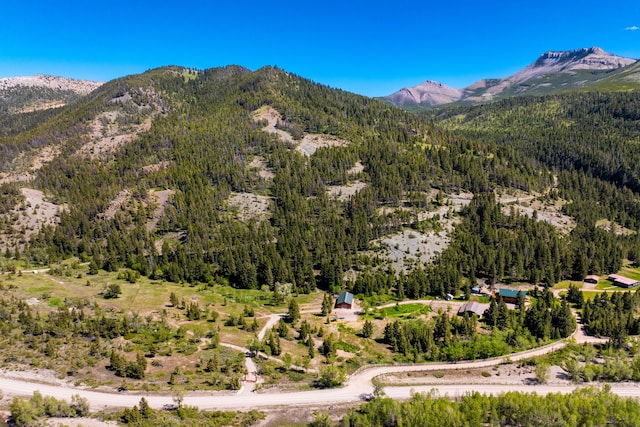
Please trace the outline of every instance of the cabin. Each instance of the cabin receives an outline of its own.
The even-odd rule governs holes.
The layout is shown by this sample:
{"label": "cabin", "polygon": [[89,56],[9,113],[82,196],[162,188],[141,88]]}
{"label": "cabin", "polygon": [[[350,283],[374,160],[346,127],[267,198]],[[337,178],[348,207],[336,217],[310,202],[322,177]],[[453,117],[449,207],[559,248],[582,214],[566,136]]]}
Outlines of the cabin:
{"label": "cabin", "polygon": [[344,309],[351,309],[353,305],[353,301],[354,295],[349,292],[344,292],[340,293],[337,300],[335,304],[335,308]]}
{"label": "cabin", "polygon": [[610,274],[608,277],[609,280],[613,281],[613,284],[617,286],[628,288],[635,287],[639,285],[640,285],[640,281],[633,279],[628,278],[617,274]]}
{"label": "cabin", "polygon": [[584,283],[597,284],[599,280],[599,276],[595,275],[587,275],[584,280]]}
{"label": "cabin", "polygon": [[474,314],[475,314],[479,317],[481,317],[485,311],[481,305],[481,304],[475,301],[473,301],[465,304],[460,307],[457,314],[460,316],[464,316],[465,313]]}
{"label": "cabin", "polygon": [[526,291],[521,291],[517,290],[507,289],[500,288],[497,294],[494,294],[493,298],[497,299],[498,295],[505,303],[516,303],[518,298],[518,293],[522,293],[524,299],[526,302],[527,298]]}

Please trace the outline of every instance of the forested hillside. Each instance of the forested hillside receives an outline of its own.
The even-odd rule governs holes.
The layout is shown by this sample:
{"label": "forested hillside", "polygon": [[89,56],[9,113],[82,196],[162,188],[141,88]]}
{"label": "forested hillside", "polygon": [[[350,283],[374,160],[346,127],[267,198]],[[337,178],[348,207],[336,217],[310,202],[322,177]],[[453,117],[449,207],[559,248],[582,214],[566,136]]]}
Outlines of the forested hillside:
{"label": "forested hillside", "polygon": [[571,276],[579,279],[589,272],[606,273],[619,269],[621,259],[638,260],[638,228],[640,216],[638,195],[640,184],[637,164],[640,157],[637,141],[640,136],[640,100],[636,92],[577,92],[551,96],[514,98],[486,105],[445,110],[432,114],[431,119],[435,125],[452,131],[460,137],[494,144],[510,155],[519,156],[540,171],[551,170],[558,179],[554,187],[544,198],[550,203],[561,202],[562,212],[576,219],[576,225],[563,246],[571,252],[563,254],[561,250],[554,259],[563,260],[563,269],[552,275],[554,279]]}
{"label": "forested hillside", "polygon": [[[212,281],[219,276],[239,287],[273,286],[275,282],[291,282],[297,290],[308,291],[317,287],[342,287],[343,272],[362,267],[358,254],[370,248],[372,240],[413,223],[405,208],[428,209],[432,188],[447,193],[460,191],[487,192],[497,185],[513,184],[523,188],[541,189],[551,182],[550,174],[540,175],[525,163],[506,162],[490,154],[495,149],[435,130],[422,119],[373,100],[318,85],[278,69],[266,68],[252,73],[237,67],[196,72],[175,68],[153,70],[145,74],[113,81],[37,128],[3,141],[3,166],[8,169],[18,154],[48,145],[57,146],[60,154],[40,168],[35,178],[36,186],[70,209],[62,213],[58,227],[45,227],[24,250],[31,259],[44,263],[75,255],[109,271],[125,266],[146,275],[176,281]],[[86,156],[87,136],[92,120],[121,103],[120,119],[136,123],[152,117],[153,124],[134,141],[105,156]],[[241,221],[230,210],[228,201],[233,194],[253,193],[268,198],[268,221]],[[310,157],[292,149],[304,134],[325,135],[349,141],[341,146],[319,147]],[[292,136],[289,142],[261,130],[265,123],[253,119],[254,112],[267,105],[282,115],[277,125]],[[155,228],[146,227],[156,208],[148,192],[165,189],[173,194]],[[328,196],[328,185],[344,185],[356,179],[366,185],[346,200]],[[124,189],[133,196],[112,215],[104,215],[112,202]],[[257,158],[268,173],[267,177],[251,165]],[[382,215],[381,207],[400,208]],[[364,167],[355,173],[349,172],[358,162]]]}
{"label": "forested hillside", "polygon": [[[1,167],[10,177],[18,159],[36,155],[47,146],[56,150],[33,174],[33,184],[63,209],[57,226],[45,225],[26,243],[15,239],[4,247],[42,265],[74,255],[108,272],[125,267],[150,277],[177,282],[227,282],[241,288],[274,287],[275,283],[291,283],[296,291],[307,292],[318,287],[336,290],[345,286],[365,294],[394,290],[415,297],[467,290],[476,278],[551,284],[565,277],[582,278],[587,272],[615,272],[625,259],[637,259],[640,177],[637,170],[640,104],[634,93],[589,93],[510,99],[493,104],[442,111],[426,118],[389,107],[378,101],[322,86],[270,66],[253,72],[237,66],[198,71],[169,66],[110,82],[40,125],[0,140]],[[389,270],[377,240],[406,229],[448,235],[449,242],[428,262],[405,262],[405,268]],[[533,215],[522,215],[517,206],[503,207],[496,194],[526,194],[544,204],[560,204],[564,216],[576,222],[566,233]],[[461,192],[475,195],[469,206],[454,210],[449,197]],[[5,194],[16,194],[15,184],[5,184]],[[456,230],[442,230],[447,220]],[[6,218],[4,228],[9,230],[13,222]]]}

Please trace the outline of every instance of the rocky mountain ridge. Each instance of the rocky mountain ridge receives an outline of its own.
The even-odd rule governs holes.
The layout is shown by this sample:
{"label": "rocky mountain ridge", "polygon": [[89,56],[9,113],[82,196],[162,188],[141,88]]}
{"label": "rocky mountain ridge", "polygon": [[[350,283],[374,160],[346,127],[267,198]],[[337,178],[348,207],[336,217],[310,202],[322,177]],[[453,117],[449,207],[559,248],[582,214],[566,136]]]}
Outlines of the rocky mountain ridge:
{"label": "rocky mountain ridge", "polygon": [[399,106],[417,104],[440,105],[458,101],[463,95],[463,91],[435,81],[429,80],[419,85],[411,88],[404,88],[386,98],[393,104]]}
{"label": "rocky mountain ridge", "polygon": [[549,51],[544,53],[533,63],[512,75],[501,79],[483,79],[463,89],[456,89],[438,82],[428,81],[412,88],[404,88],[384,98],[388,102],[396,106],[431,107],[456,102],[470,103],[485,102],[504,97],[528,94],[541,94],[553,91],[586,86],[610,76],[610,73],[615,72],[635,63],[635,59],[627,58],[609,53],[598,47],[592,47],[566,51]]}
{"label": "rocky mountain ridge", "polygon": [[22,86],[27,87],[42,87],[52,89],[65,90],[69,90],[82,95],[86,95],[102,85],[102,82],[75,79],[57,76],[43,75],[40,74],[32,76],[23,76],[4,78],[0,78],[0,90]]}
{"label": "rocky mountain ridge", "polygon": [[9,115],[48,111],[74,103],[82,97],[87,95],[102,85],[102,82],[88,81],[48,75],[36,75],[5,78],[0,78],[0,123]]}

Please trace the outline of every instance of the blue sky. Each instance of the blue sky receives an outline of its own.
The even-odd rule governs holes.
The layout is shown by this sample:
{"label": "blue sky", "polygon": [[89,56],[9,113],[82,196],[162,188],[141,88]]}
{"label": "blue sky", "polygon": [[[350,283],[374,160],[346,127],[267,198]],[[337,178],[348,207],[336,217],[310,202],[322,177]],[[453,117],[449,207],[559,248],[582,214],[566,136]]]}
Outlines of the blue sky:
{"label": "blue sky", "polygon": [[243,65],[251,69],[274,65],[321,83],[370,96],[386,95],[406,86],[413,86],[430,79],[461,88],[481,78],[504,77],[533,62],[545,51],[597,46],[619,55],[640,59],[640,0],[580,1],[541,0],[525,3],[509,1],[408,1],[400,0],[374,1],[326,0],[322,2],[288,1],[138,1],[52,1],[4,0],[0,12],[0,76],[7,77],[40,73],[103,81],[165,65],[182,65],[200,69],[231,64]]}

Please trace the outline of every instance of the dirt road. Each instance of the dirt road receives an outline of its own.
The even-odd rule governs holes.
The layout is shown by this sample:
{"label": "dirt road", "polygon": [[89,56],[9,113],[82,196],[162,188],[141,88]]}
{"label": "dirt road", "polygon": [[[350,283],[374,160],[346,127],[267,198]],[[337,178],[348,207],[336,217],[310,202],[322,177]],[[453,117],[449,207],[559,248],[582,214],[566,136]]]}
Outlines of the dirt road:
{"label": "dirt road", "polygon": [[[351,376],[344,387],[336,389],[304,391],[285,393],[243,393],[239,395],[224,395],[200,392],[187,394],[184,399],[184,404],[197,406],[202,409],[223,409],[244,410],[254,408],[265,408],[278,406],[332,404],[357,401],[363,393],[371,393],[373,389],[372,379],[380,375],[401,372],[422,372],[480,368],[493,366],[510,361],[517,361],[553,352],[566,346],[566,341],[561,341],[542,347],[509,355],[504,357],[455,363],[436,363],[400,366],[379,366],[361,369]],[[0,379],[0,388],[7,395],[30,395],[38,389],[43,395],[49,395],[61,399],[70,400],[73,394],[78,394],[87,399],[93,411],[111,407],[131,407],[139,403],[140,398],[144,396],[155,409],[174,404],[171,394],[156,394],[127,392],[121,393],[107,393],[69,387],[30,382],[5,377]],[[577,387],[572,384],[547,386],[541,385],[517,385],[458,384],[450,385],[399,387],[385,387],[385,393],[392,398],[409,398],[412,391],[428,391],[433,389],[442,394],[456,395],[472,391],[479,391],[485,393],[498,393],[506,391],[516,391],[545,393],[554,392],[570,392]],[[640,386],[625,384],[612,385],[612,392],[625,396],[640,396]],[[584,336],[579,327],[574,335],[582,342],[596,341],[596,338]]]}

